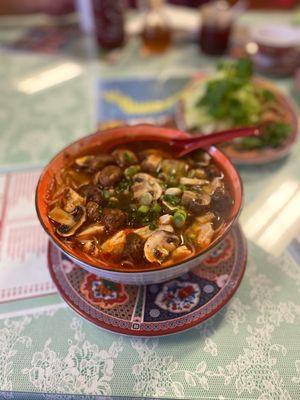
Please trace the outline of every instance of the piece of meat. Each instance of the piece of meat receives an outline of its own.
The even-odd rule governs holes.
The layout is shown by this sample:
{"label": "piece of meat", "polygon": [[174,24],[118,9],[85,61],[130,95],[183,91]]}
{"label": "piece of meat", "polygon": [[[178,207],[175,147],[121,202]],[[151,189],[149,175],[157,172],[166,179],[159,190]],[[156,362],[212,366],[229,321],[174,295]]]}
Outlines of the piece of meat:
{"label": "piece of meat", "polygon": [[132,232],[127,235],[126,238],[125,246],[123,252],[123,258],[135,262],[135,263],[142,262],[144,257],[144,241],[142,237],[137,234]]}
{"label": "piece of meat", "polygon": [[123,176],[123,172],[121,168],[117,166],[113,165],[109,165],[104,168],[99,172],[97,173],[95,178],[97,182],[98,183],[103,187],[111,187],[115,185],[121,180]]}
{"label": "piece of meat", "polygon": [[121,229],[125,228],[127,223],[127,214],[119,209],[115,209],[105,208],[103,211],[102,218],[101,220],[105,227],[107,233],[111,233]]}
{"label": "piece of meat", "polygon": [[95,222],[100,220],[101,218],[101,214],[99,208],[99,204],[93,201],[89,201],[86,206],[86,211],[88,220],[91,221]]}
{"label": "piece of meat", "polygon": [[214,192],[211,198],[211,206],[212,210],[217,212],[222,216],[225,218],[229,216],[232,208],[233,202],[233,201],[228,191],[227,191],[222,187],[218,187]]}

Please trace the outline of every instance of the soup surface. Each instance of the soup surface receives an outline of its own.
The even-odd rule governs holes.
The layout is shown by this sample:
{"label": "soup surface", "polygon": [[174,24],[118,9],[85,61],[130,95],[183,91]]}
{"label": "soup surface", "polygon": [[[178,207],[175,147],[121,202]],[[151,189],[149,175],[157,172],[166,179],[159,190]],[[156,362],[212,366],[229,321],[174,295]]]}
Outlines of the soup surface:
{"label": "soup surface", "polygon": [[114,265],[119,269],[130,268],[169,266],[190,258],[209,246],[222,229],[231,213],[233,202],[222,172],[212,161],[208,153],[201,151],[194,152],[184,158],[176,159],[167,147],[162,144],[144,143],[139,142],[119,146],[106,153],[94,149],[89,154],[81,155],[69,162],[54,181],[48,199],[48,216],[55,228],[57,236],[71,247],[75,247],[93,259]]}

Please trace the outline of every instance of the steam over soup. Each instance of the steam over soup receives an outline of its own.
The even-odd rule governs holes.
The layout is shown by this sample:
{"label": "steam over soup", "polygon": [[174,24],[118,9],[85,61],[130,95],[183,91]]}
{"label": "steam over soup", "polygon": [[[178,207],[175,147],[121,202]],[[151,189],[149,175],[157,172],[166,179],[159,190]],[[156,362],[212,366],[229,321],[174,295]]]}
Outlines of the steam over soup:
{"label": "steam over soup", "polygon": [[95,149],[88,154],[80,156],[71,161],[56,179],[49,195],[49,207],[48,216],[55,228],[56,235],[70,247],[75,247],[92,258],[122,268],[132,268],[169,266],[190,258],[208,247],[224,226],[231,213],[233,202],[222,172],[212,161],[207,152],[197,151],[181,159],[175,159],[166,145],[156,144],[149,148],[149,142],[128,144],[114,148],[111,153],[102,153]]}

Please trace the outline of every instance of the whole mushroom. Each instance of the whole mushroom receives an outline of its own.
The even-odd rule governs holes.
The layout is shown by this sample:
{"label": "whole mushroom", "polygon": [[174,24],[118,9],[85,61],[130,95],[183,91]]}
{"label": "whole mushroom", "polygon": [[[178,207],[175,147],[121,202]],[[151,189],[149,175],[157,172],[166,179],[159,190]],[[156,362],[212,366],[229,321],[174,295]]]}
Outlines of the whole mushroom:
{"label": "whole mushroom", "polygon": [[81,225],[82,226],[86,219],[86,213],[85,208],[81,206],[77,206],[72,213],[68,213],[60,208],[56,207],[48,213],[49,218],[59,224],[59,226],[56,230],[57,234],[63,237],[69,237],[75,234]]}

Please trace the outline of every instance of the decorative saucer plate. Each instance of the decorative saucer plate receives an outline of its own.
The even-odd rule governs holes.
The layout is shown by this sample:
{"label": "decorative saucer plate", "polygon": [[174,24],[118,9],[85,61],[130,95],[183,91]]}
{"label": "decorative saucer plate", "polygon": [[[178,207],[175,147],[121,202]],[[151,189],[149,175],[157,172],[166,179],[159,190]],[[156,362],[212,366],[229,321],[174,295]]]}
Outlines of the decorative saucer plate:
{"label": "decorative saucer plate", "polygon": [[53,280],[60,294],[67,303],[84,318],[104,329],[123,334],[138,336],[161,336],[186,330],[202,322],[213,315],[227,303],[239,286],[245,270],[247,255],[247,249],[246,242],[240,227],[236,224],[220,244],[196,268],[180,277],[164,283],[144,286],[126,285],[105,280],[98,277],[86,271],[67,258],[50,241],[48,252],[48,267]]}

